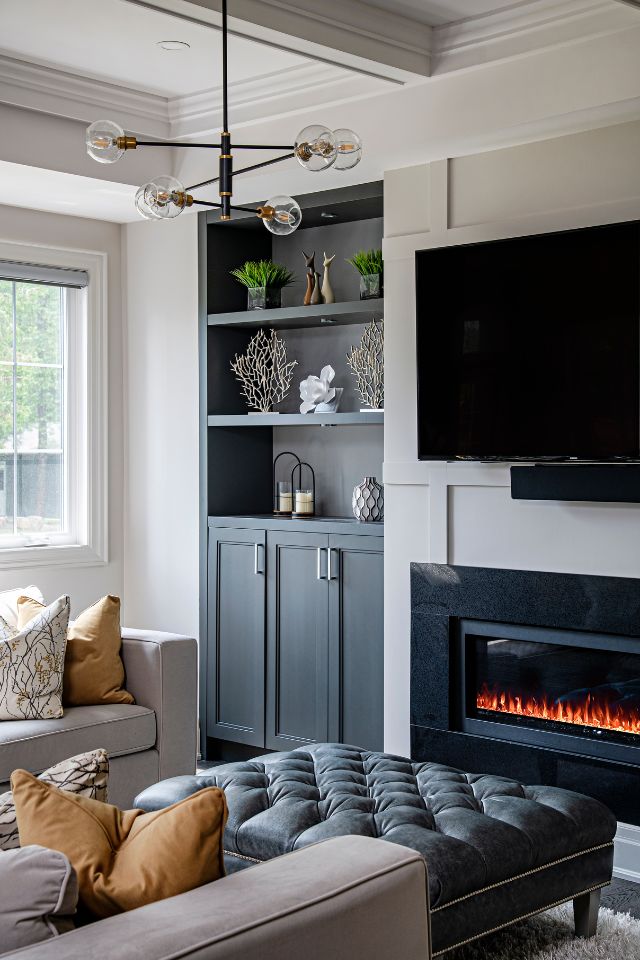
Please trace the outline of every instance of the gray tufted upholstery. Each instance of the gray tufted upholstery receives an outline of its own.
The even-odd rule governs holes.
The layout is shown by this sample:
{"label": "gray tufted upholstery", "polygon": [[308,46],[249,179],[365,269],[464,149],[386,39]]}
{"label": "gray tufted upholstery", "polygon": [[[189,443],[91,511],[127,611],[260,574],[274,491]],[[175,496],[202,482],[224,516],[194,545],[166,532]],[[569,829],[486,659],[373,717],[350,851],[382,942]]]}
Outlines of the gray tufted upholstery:
{"label": "gray tufted upholstery", "polygon": [[[565,898],[584,889],[579,855],[589,852],[601,855],[603,882],[610,876],[611,842],[617,825],[612,814],[598,801],[556,788],[523,785],[507,778],[464,772],[435,763],[417,763],[401,757],[366,751],[342,744],[319,744],[284,753],[267,755],[248,762],[224,764],[196,777],[181,777],[150,787],[135,802],[145,809],[158,809],[210,784],[225,790],[230,812],[225,835],[225,848],[230,869],[265,860],[334,836],[352,834],[377,837],[415,849],[425,857],[428,866],[431,907],[435,912],[496,884],[519,878],[541,882],[545,866],[562,861],[562,878],[572,871],[577,879]],[[549,903],[553,902],[552,880],[558,872],[557,867],[550,869]]]}

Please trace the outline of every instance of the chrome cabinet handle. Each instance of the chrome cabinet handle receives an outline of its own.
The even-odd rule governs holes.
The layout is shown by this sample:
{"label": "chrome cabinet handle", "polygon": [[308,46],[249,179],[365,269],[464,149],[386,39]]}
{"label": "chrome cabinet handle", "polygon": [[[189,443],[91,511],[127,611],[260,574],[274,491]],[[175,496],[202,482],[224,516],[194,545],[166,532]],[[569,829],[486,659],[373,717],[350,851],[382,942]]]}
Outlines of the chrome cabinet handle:
{"label": "chrome cabinet handle", "polygon": [[254,543],[254,572],[256,575],[260,575],[264,573],[264,570],[259,570],[259,550],[262,545],[258,543]]}
{"label": "chrome cabinet handle", "polygon": [[[332,568],[332,556],[334,552],[334,548],[328,548],[328,580],[338,579],[338,566],[336,563],[336,574],[334,575]],[[335,550],[335,554],[339,554],[339,550]]]}
{"label": "chrome cabinet handle", "polygon": [[322,553],[324,548],[318,547],[317,550],[317,580],[322,580],[326,578],[322,575]]}

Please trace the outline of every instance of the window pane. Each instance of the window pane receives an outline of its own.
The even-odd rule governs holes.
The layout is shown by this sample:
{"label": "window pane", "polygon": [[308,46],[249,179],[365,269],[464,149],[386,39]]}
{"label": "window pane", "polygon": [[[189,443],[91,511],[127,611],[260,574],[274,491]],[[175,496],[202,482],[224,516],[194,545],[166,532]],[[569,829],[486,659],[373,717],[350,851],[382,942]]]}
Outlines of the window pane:
{"label": "window pane", "polygon": [[0,453],[0,544],[3,536],[12,536],[14,532],[13,501],[13,471],[14,467],[13,454]]}
{"label": "window pane", "polygon": [[62,292],[60,288],[32,283],[16,283],[16,357],[18,361],[54,364],[61,364],[62,352],[62,317],[61,302]]}
{"label": "window pane", "polygon": [[13,359],[13,298],[12,289],[13,285],[11,281],[0,280],[0,361],[7,361],[11,362]]}
{"label": "window pane", "polygon": [[0,365],[0,451],[13,451],[13,366],[4,366]]}
{"label": "window pane", "polygon": [[62,453],[19,453],[17,459],[18,480],[17,529],[18,533],[40,533],[45,534],[63,531],[62,502],[63,476]]}
{"label": "window pane", "polygon": [[62,447],[62,371],[56,368],[46,367],[32,367],[17,365],[16,370],[16,444],[18,451],[40,451],[51,450],[60,451]]}

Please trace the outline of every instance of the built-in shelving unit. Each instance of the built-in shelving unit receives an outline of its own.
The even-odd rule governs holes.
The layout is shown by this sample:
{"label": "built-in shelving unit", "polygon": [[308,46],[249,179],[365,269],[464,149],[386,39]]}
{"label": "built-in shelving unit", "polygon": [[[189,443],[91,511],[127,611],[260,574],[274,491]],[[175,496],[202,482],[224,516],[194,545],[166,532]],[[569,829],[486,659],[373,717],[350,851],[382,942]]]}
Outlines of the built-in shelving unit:
{"label": "built-in shelving unit", "polygon": [[[383,524],[358,524],[351,511],[352,488],[367,475],[382,476],[384,411],[363,412],[346,358],[370,321],[384,318],[384,300],[359,300],[359,275],[346,260],[359,250],[382,246],[382,183],[374,183],[298,197],[303,213],[303,224],[292,237],[274,237],[250,213],[221,223],[216,210],[199,215],[200,319],[201,717],[202,757],[236,759],[257,754],[260,747],[276,749],[315,739],[358,739],[373,748],[382,746],[382,608]],[[230,364],[259,329],[278,330],[296,367],[290,392],[274,413],[250,414]],[[316,476],[316,516],[305,520],[272,516],[273,459],[286,449],[312,465]],[[230,274],[247,260],[270,259],[294,272],[297,284],[284,290],[281,309],[246,311],[246,291]],[[310,374],[318,374],[327,363],[337,371],[333,385],[343,390],[338,412],[300,414],[299,382]],[[336,256],[330,272],[337,303],[304,307],[305,273],[304,253],[315,251],[317,269],[322,272],[323,253]],[[287,633],[287,623],[314,622],[318,616],[325,625],[305,635]],[[287,715],[288,691],[301,710]],[[325,717],[314,732],[308,723],[310,714]],[[324,683],[328,689],[328,703],[317,696]],[[272,623],[273,610],[290,611]]]}

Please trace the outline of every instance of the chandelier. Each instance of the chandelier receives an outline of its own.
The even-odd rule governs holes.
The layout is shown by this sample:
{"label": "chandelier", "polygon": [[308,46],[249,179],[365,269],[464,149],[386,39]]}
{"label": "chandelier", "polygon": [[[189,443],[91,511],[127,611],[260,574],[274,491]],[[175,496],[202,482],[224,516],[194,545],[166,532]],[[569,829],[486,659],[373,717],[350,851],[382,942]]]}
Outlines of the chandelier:
{"label": "chandelier", "polygon": [[[292,197],[281,195],[272,197],[256,209],[232,204],[233,177],[294,158],[308,171],[317,172],[331,168],[341,171],[351,169],[361,160],[362,142],[356,133],[348,129],[332,130],[324,124],[310,124],[300,131],[293,145],[233,144],[234,150],[256,150],[285,151],[281,156],[234,171],[231,136],[228,120],[228,37],[227,0],[222,0],[222,51],[223,131],[217,144],[194,143],[177,144],[160,141],[142,141],[128,134],[117,124],[108,120],[95,121],[86,130],[86,147],[89,155],[102,164],[117,162],[126,151],[143,147],[201,148],[219,150],[217,177],[186,187],[175,177],[167,175],[158,176],[138,189],[135,199],[136,210],[146,219],[159,220],[175,218],[185,209],[194,205],[219,209],[222,222],[231,220],[233,211],[254,213],[270,232],[277,235],[287,235],[296,230],[302,219],[301,207]],[[219,184],[219,203],[193,199],[192,191],[215,183]]]}

